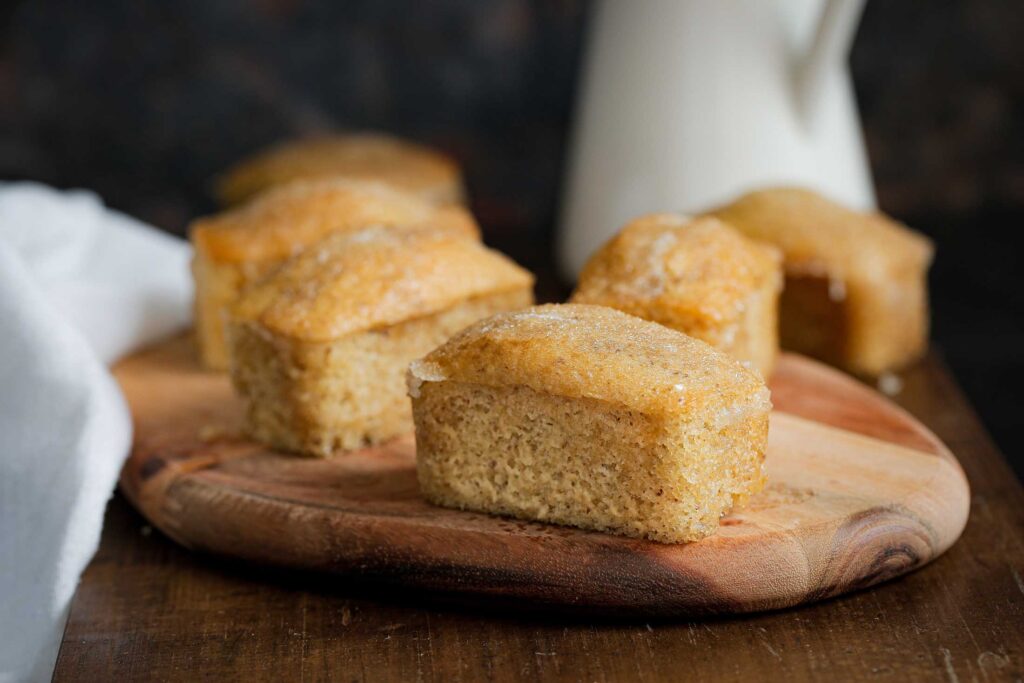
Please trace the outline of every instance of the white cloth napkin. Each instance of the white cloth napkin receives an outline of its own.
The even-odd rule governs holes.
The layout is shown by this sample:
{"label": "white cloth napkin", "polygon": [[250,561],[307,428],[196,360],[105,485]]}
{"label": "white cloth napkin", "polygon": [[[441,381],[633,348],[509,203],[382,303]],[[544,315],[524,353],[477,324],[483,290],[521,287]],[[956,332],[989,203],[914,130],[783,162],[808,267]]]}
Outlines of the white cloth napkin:
{"label": "white cloth napkin", "polygon": [[105,508],[131,442],[131,421],[125,402],[106,365],[136,346],[186,326],[191,296],[187,244],[105,207],[94,194],[82,191],[62,192],[34,183],[0,183],[0,682],[50,680],[69,604],[81,574],[96,551]]}

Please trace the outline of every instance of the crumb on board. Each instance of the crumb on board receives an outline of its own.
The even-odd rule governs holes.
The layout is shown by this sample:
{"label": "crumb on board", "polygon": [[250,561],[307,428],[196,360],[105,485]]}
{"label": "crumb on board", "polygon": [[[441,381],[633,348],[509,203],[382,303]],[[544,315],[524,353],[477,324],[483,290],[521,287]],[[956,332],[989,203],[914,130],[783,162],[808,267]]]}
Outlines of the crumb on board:
{"label": "crumb on board", "polygon": [[214,441],[227,435],[228,431],[222,424],[206,424],[200,427],[198,434],[199,441],[207,442]]}
{"label": "crumb on board", "polygon": [[894,373],[886,372],[879,376],[877,382],[878,389],[884,394],[888,396],[894,396],[899,394],[903,388],[903,379]]}

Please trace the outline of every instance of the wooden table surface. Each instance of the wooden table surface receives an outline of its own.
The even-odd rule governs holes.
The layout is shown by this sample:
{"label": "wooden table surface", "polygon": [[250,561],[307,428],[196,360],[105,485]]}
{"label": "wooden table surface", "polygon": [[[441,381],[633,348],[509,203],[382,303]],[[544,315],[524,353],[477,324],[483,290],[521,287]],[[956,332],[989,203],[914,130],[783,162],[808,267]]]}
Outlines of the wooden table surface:
{"label": "wooden table surface", "polygon": [[972,486],[971,518],[962,539],[943,557],[913,574],[873,589],[798,609],[725,619],[620,622],[511,611],[509,607],[452,605],[430,596],[353,583],[340,578],[278,573],[187,552],[150,528],[119,494],[111,501],[99,552],[85,573],[73,602],[54,677],[58,681],[330,680],[449,681],[516,680],[626,681],[695,680],[888,680],[1009,681],[1024,679],[1024,490],[981,426],[940,359],[934,355],[905,375],[905,387],[897,400],[937,433],[960,459]]}

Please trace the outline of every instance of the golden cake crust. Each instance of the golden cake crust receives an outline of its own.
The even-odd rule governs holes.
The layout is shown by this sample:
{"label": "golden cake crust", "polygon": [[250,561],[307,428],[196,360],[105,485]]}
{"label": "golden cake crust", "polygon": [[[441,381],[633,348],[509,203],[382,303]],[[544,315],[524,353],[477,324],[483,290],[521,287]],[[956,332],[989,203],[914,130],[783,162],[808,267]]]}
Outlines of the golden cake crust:
{"label": "golden cake crust", "polygon": [[234,166],[219,178],[216,184],[216,192],[223,205],[235,204],[246,200],[270,187],[295,180],[335,177],[382,182],[430,201],[443,203],[461,201],[463,195],[461,173],[457,164],[445,155],[421,145],[376,133],[324,136],[284,142],[257,153]]}
{"label": "golden cake crust", "polygon": [[926,237],[878,213],[864,213],[855,211],[833,202],[812,191],[798,188],[774,188],[749,193],[729,204],[708,213],[736,227],[750,237],[770,242],[783,250],[787,271],[851,281],[872,281],[886,278],[910,268],[926,268],[933,258],[933,245]]}
{"label": "golden cake crust", "polygon": [[428,229],[410,231],[391,227],[372,227],[353,232],[333,235],[285,263],[281,268],[243,294],[231,312],[236,321],[253,321],[276,335],[312,342],[320,342],[438,312],[472,297],[531,287],[533,276],[504,256],[475,241]]}
{"label": "golden cake crust", "polygon": [[704,320],[715,322],[729,321],[739,316],[750,291],[769,283],[777,289],[781,286],[780,253],[773,247],[751,241],[723,222],[714,218],[695,218],[673,213],[658,213],[642,216],[632,221],[589,260],[581,273],[579,285],[572,298],[574,302],[606,305],[643,318],[669,324],[698,324]]}
{"label": "golden cake crust", "polygon": [[479,229],[469,212],[459,206],[436,206],[419,198],[379,183],[332,178],[323,180],[297,181],[268,191],[252,202],[241,207],[195,221],[190,230],[191,238],[197,250],[207,257],[219,262],[268,261],[284,259],[330,234],[377,224],[385,225],[426,226],[474,238],[479,237]]}
{"label": "golden cake crust", "polygon": [[782,286],[781,253],[775,247],[749,239],[715,217],[694,218],[672,213],[656,213],[636,218],[597,251],[584,268],[571,301],[608,306],[676,329],[703,340],[740,360],[751,362],[767,377],[777,353],[777,299]]}
{"label": "golden cake crust", "polygon": [[770,404],[768,392],[759,375],[704,342],[658,324],[649,322],[610,308],[581,304],[550,304],[497,315],[468,328],[410,367],[409,390],[414,397],[423,382],[457,381],[494,387],[524,386],[538,392],[572,398],[596,399],[665,419],[684,416],[693,411],[743,404],[766,410]]}
{"label": "golden cake crust", "polygon": [[929,323],[927,272],[933,256],[932,243],[925,237],[877,213],[863,213],[851,210],[807,190],[783,188],[750,193],[712,212],[750,237],[774,244],[783,250],[786,281],[780,304],[780,336],[784,347],[828,361],[856,374],[873,376],[905,366],[927,350]]}

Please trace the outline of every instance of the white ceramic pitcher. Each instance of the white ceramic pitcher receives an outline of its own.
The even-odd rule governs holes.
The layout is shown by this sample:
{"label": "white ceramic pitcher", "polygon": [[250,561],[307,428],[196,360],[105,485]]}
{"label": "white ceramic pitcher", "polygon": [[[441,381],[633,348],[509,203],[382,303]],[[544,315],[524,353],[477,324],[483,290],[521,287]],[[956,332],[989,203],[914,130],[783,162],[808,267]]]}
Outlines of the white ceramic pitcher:
{"label": "white ceramic pitcher", "polygon": [[585,62],[560,231],[559,255],[564,274],[573,279],[591,252],[633,216],[656,210],[698,211],[760,186],[786,184],[804,185],[857,208],[872,208],[874,197],[845,59],[865,0],[602,0],[596,11]]}

